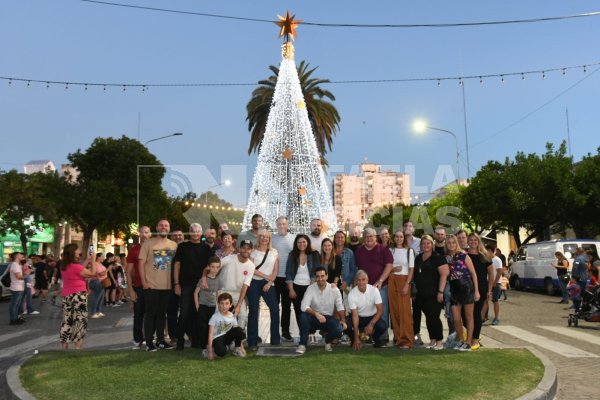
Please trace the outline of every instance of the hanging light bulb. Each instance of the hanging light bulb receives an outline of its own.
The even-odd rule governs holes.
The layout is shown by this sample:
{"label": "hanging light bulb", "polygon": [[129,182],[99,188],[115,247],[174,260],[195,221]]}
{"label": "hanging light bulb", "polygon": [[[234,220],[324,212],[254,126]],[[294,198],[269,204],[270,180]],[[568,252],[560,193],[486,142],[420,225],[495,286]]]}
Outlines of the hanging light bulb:
{"label": "hanging light bulb", "polygon": [[84,91],[87,91],[88,90],[88,86],[86,83],[84,86]]}
{"label": "hanging light bulb", "polygon": [[586,73],[587,73],[587,67],[585,64],[583,67],[583,72]]}
{"label": "hanging light bulb", "polygon": [[441,86],[441,82],[439,78],[437,81],[437,86],[440,87]]}
{"label": "hanging light bulb", "polygon": [[106,91],[106,85],[103,85],[103,91]]}
{"label": "hanging light bulb", "polygon": [[504,83],[505,81],[504,77],[505,76],[501,75],[501,82]]}
{"label": "hanging light bulb", "polygon": [[479,79],[480,84],[484,85],[483,84],[483,80],[481,76],[479,77],[480,81]]}
{"label": "hanging light bulb", "polygon": [[68,83],[66,83],[65,88],[65,90],[68,90]]}
{"label": "hanging light bulb", "polygon": [[546,78],[545,71],[543,71],[542,74],[542,79],[545,79]]}
{"label": "hanging light bulb", "polygon": [[28,81],[27,86],[28,89],[30,86],[30,81]]}
{"label": "hanging light bulb", "polygon": [[463,81],[462,78],[459,78],[459,86],[462,86],[463,85]]}
{"label": "hanging light bulb", "polygon": [[522,80],[525,80],[525,76],[524,73],[521,73],[521,76]]}
{"label": "hanging light bulb", "polygon": [[123,85],[123,90],[125,93],[126,89],[126,85]]}
{"label": "hanging light bulb", "polygon": [[12,85],[12,79],[9,79],[8,84],[8,85]]}
{"label": "hanging light bulb", "polygon": [[564,77],[566,74],[566,68],[563,68],[562,73]]}
{"label": "hanging light bulb", "polygon": [[49,86],[49,82],[47,82],[46,87],[48,90]]}

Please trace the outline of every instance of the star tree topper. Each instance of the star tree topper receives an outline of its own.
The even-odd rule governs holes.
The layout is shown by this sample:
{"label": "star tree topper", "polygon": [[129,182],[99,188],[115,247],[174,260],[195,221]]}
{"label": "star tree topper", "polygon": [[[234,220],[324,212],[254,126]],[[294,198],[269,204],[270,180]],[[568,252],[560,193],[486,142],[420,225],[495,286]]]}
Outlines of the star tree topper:
{"label": "star tree topper", "polygon": [[284,17],[278,15],[279,20],[274,23],[279,26],[280,30],[279,37],[284,37],[286,42],[290,42],[290,37],[293,42],[296,35],[296,31],[297,25],[301,24],[302,20],[295,20],[295,15],[290,16],[289,11],[286,11],[286,16]]}

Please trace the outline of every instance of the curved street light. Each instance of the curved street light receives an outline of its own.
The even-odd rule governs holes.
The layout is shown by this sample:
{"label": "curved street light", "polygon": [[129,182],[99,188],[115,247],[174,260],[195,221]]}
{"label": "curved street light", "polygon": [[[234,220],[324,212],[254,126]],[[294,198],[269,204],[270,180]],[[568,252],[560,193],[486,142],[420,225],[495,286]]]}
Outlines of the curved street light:
{"label": "curved street light", "polygon": [[413,129],[418,133],[422,133],[426,130],[429,129],[450,134],[454,138],[455,142],[456,150],[456,167],[457,177],[456,181],[460,186],[460,156],[457,137],[452,131],[444,129],[433,127],[426,122],[422,120],[418,120],[413,123]]}
{"label": "curved street light", "polygon": [[160,140],[175,136],[181,136],[184,134],[180,132],[175,132],[177,133],[174,133],[156,138],[147,141],[143,144],[145,145],[149,144],[151,142]]}

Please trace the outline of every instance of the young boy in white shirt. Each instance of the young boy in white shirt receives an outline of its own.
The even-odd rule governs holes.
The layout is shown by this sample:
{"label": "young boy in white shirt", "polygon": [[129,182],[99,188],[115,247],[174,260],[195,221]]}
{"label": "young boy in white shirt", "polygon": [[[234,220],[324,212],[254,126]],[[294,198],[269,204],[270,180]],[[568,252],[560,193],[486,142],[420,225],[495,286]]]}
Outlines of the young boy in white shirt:
{"label": "young boy in white shirt", "polygon": [[240,357],[245,357],[246,353],[241,341],[246,338],[244,331],[238,325],[236,317],[230,312],[233,302],[232,296],[226,292],[220,294],[217,299],[218,305],[218,311],[214,313],[209,322],[208,345],[208,360],[214,360],[216,355],[223,358],[226,355],[228,346],[234,341],[235,347],[233,354]]}

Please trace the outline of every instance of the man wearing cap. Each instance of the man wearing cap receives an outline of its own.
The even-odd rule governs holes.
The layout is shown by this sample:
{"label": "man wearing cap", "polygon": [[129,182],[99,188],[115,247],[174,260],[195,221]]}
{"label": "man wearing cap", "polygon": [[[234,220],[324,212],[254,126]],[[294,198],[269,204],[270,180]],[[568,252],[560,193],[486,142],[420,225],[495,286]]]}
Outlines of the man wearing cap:
{"label": "man wearing cap", "polygon": [[[239,326],[244,330],[246,326],[248,310],[244,300],[255,270],[255,266],[249,257],[253,248],[253,244],[249,239],[240,241],[238,254],[234,254],[227,256],[221,260],[221,269],[219,275],[219,293],[225,292],[230,293],[233,299],[234,308],[233,313],[237,318]],[[205,268],[202,279],[202,286],[208,288],[206,277],[208,270]]]}

